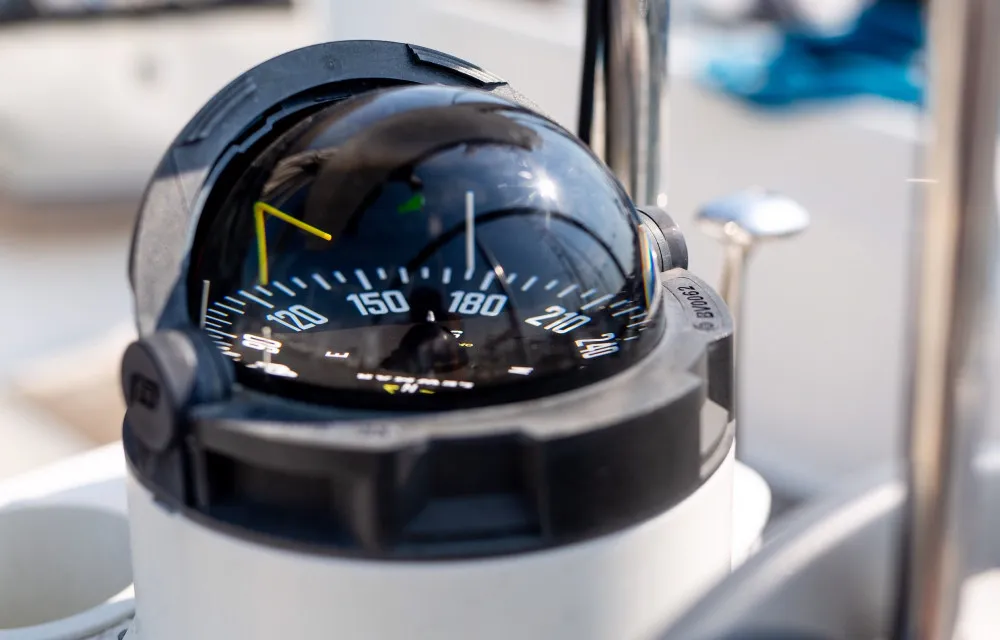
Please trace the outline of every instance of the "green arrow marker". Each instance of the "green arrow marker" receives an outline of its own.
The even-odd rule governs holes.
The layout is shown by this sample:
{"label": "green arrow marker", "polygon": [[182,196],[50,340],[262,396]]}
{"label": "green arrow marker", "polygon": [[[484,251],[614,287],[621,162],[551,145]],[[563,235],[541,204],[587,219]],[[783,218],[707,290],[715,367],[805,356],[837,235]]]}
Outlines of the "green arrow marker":
{"label": "green arrow marker", "polygon": [[421,211],[425,203],[425,199],[423,193],[417,193],[405,202],[400,205],[397,210],[400,213],[408,213]]}

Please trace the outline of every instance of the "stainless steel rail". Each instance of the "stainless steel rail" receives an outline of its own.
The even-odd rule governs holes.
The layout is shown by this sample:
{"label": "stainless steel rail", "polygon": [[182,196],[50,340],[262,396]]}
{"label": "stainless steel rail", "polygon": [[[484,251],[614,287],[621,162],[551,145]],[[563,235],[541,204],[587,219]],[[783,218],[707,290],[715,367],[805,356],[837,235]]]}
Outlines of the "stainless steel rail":
{"label": "stainless steel rail", "polygon": [[581,113],[589,113],[589,122],[581,122],[581,127],[589,131],[596,121],[605,135],[594,145],[637,203],[664,206],[667,200],[662,188],[662,160],[665,143],[665,99],[667,76],[667,52],[669,13],[669,0],[604,0],[596,4],[603,19],[596,36],[599,41],[598,54],[584,62],[595,66],[589,77],[600,77],[605,91],[589,91],[591,104],[581,106]]}
{"label": "stainless steel rail", "polygon": [[972,479],[973,451],[980,444],[991,363],[985,337],[991,334],[991,295],[996,253],[995,162],[1000,95],[1000,0],[932,0],[930,4],[929,106],[931,138],[924,151],[924,174],[919,182],[922,217],[914,243],[909,321],[910,377],[907,383],[906,439],[908,496],[904,522],[895,638],[899,640],[951,640],[963,581],[965,577],[975,494]]}

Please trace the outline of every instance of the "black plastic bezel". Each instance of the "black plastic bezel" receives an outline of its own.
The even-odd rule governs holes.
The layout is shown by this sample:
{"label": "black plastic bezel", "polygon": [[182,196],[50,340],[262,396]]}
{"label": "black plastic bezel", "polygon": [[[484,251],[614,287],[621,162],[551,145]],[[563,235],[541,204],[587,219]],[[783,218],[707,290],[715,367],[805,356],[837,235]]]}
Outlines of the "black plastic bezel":
{"label": "black plastic bezel", "polygon": [[[304,404],[239,388],[224,402],[192,407],[179,444],[166,452],[150,450],[125,427],[125,449],[133,474],[165,504],[206,525],[263,543],[337,555],[401,559],[428,559],[493,555],[559,546],[619,530],[660,514],[693,493],[719,466],[732,445],[732,325],[722,302],[703,282],[685,270],[663,273],[665,333],[655,351],[626,371],[585,387],[526,402],[433,414],[344,410]],[[417,536],[412,532],[427,509],[451,510],[447,527]],[[501,503],[509,519],[487,523]],[[273,500],[274,496],[294,496],[295,505]],[[435,481],[442,473],[450,476],[445,483]]]}

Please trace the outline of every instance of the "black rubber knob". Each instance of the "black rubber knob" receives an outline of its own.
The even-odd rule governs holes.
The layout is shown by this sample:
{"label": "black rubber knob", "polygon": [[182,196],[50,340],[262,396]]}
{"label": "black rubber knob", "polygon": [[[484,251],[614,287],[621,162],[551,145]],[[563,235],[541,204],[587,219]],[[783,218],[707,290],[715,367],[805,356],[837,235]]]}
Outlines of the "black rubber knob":
{"label": "black rubber knob", "polygon": [[185,410],[193,404],[221,399],[227,396],[233,382],[232,368],[200,332],[171,330],[158,332],[132,343],[126,350],[122,359],[121,380],[127,409],[125,419],[138,439],[152,451],[163,452],[176,441]]}
{"label": "black rubber knob", "polygon": [[638,207],[643,224],[650,232],[656,240],[660,254],[661,268],[664,271],[674,268],[688,269],[688,252],[685,239],[680,229],[666,211],[659,207],[653,206]]}

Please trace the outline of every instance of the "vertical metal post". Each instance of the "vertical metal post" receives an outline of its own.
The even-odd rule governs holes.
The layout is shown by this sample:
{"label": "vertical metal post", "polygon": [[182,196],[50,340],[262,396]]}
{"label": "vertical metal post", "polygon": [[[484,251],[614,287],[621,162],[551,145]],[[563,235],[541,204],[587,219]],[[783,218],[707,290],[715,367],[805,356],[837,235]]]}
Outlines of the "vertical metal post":
{"label": "vertical metal post", "polygon": [[643,96],[648,70],[642,54],[645,44],[643,31],[639,29],[640,21],[639,0],[608,0],[608,24],[604,66],[605,96],[606,111],[604,144],[607,164],[616,174],[635,200],[642,195],[639,190],[640,122],[642,115]]}
{"label": "vertical metal post", "polygon": [[585,64],[599,68],[584,70],[585,84],[596,77],[603,80],[604,92],[584,89],[581,107],[581,131],[588,140],[592,126],[597,121],[604,130],[603,149],[598,143],[593,145],[638,204],[666,205],[666,198],[661,187],[661,162],[665,141],[664,107],[667,76],[667,51],[669,16],[669,0],[604,0],[589,3],[598,10],[588,12],[588,33],[598,38],[597,55],[585,56]]}
{"label": "vertical metal post", "polygon": [[646,9],[647,57],[649,61],[648,91],[646,97],[646,107],[645,132],[640,132],[646,141],[645,151],[646,155],[645,165],[642,169],[645,176],[641,200],[645,204],[653,204],[665,208],[667,204],[663,175],[664,170],[662,163],[667,142],[667,102],[669,21],[670,0],[646,0]]}
{"label": "vertical metal post", "polygon": [[904,526],[896,640],[951,640],[956,619],[961,585],[966,576],[967,524],[974,497],[972,478],[973,451],[981,436],[986,395],[990,393],[988,352],[984,342],[990,330],[991,298],[997,228],[995,202],[995,159],[1000,101],[1000,0],[934,0],[930,2],[929,98],[931,138],[925,150],[921,187],[922,213],[912,267],[911,313],[906,448],[909,495]]}

